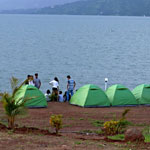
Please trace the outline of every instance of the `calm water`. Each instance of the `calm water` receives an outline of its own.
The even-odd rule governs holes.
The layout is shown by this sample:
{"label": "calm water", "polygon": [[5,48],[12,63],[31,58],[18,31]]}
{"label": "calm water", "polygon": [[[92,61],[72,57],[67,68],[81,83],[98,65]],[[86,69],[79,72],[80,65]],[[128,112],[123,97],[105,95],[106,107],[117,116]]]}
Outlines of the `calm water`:
{"label": "calm water", "polygon": [[56,76],[60,79],[60,88],[64,91],[66,87],[66,75],[70,74],[77,83],[77,88],[85,84],[91,83],[98,85],[102,88],[104,88],[104,78],[109,77],[109,86],[118,83],[123,84],[129,88],[132,89],[139,84],[144,83],[150,83],[150,18],[146,17],[112,17],[90,16],[70,16],[26,15],[0,15],[0,87],[0,91],[10,91],[10,84],[9,80],[12,75],[18,78],[22,81],[26,78],[27,74],[33,74],[37,71],[42,82],[41,90],[44,92],[50,87],[48,82]]}

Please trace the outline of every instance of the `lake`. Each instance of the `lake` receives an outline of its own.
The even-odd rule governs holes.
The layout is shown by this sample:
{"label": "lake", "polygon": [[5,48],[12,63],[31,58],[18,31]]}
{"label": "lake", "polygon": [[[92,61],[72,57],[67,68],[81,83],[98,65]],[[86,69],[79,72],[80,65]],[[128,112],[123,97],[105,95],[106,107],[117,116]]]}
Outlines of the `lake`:
{"label": "lake", "polygon": [[60,79],[60,87],[64,92],[66,89],[66,85],[67,81],[66,76],[70,74],[77,84],[77,88],[89,83],[98,85],[104,90],[104,79],[106,76],[109,80],[108,84],[110,86],[114,84],[122,84],[131,89],[142,83],[150,83],[150,17],[115,17],[111,16],[107,17],[103,16],[69,16],[61,15],[63,16],[51,15],[0,15],[0,91],[10,91],[10,79],[12,75],[23,81],[29,73],[30,74],[39,73],[39,77],[43,83],[41,89],[44,93],[47,89],[51,89],[49,82],[51,80],[56,76]]}

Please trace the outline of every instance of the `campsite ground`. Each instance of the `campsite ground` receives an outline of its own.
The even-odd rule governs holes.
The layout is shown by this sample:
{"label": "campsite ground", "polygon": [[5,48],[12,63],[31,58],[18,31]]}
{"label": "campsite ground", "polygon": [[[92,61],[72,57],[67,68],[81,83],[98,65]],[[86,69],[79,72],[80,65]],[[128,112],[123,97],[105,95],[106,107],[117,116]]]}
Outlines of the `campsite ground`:
{"label": "campsite ground", "polygon": [[[19,117],[15,122],[20,126],[35,127],[46,130],[47,129],[53,132],[54,130],[50,128],[49,121],[50,115],[55,114],[63,114],[63,127],[61,130],[60,136],[50,135],[37,134],[33,133],[14,133],[11,131],[0,131],[0,149],[5,150],[64,150],[104,150],[102,149],[109,150],[126,150],[130,149],[133,150],[150,149],[150,144],[143,144],[135,143],[127,142],[129,143],[121,142],[116,142],[106,141],[104,136],[99,136],[95,134],[90,134],[91,133],[100,131],[100,126],[101,122],[110,120],[114,118],[114,117],[119,118],[126,107],[101,108],[83,108],[70,105],[67,103],[57,103],[53,102],[48,104],[48,108],[38,109],[29,109],[27,114]],[[149,118],[150,111],[150,107],[139,106],[141,107],[129,107],[130,111],[127,115],[127,120],[133,123],[132,127],[136,127],[142,129],[147,128],[150,124],[150,116]],[[4,116],[2,106],[0,106],[0,118],[3,123],[7,122]],[[87,131],[89,134],[83,134]],[[75,133],[79,131],[81,133]]]}

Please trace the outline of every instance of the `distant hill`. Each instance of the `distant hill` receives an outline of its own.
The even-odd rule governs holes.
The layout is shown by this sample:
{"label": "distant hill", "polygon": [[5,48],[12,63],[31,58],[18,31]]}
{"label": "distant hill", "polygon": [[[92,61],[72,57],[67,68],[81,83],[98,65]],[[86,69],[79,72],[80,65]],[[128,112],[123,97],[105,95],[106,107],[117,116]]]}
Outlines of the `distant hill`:
{"label": "distant hill", "polygon": [[150,16],[150,0],[83,0],[79,1],[62,5],[58,5],[52,8],[53,7],[47,7],[40,9],[20,10],[16,10],[8,13],[20,13],[39,14],[57,14],[62,15],[60,14],[77,15],[109,15],[134,16]]}
{"label": "distant hill", "polygon": [[49,6],[62,5],[62,4],[74,2],[79,0],[0,0],[0,10],[6,10],[19,9],[23,9],[36,8],[40,8]]}

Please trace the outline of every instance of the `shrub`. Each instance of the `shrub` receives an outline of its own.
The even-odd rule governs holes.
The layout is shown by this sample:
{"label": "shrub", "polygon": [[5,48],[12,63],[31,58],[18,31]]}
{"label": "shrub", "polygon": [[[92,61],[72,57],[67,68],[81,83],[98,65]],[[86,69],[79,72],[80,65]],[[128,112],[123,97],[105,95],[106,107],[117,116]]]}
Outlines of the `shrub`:
{"label": "shrub", "polygon": [[53,92],[50,96],[51,101],[56,101],[54,102],[58,101],[58,95],[54,93]]}
{"label": "shrub", "polygon": [[25,112],[25,107],[24,105],[27,100],[28,99],[24,99],[24,97],[20,98],[17,102],[16,99],[16,94],[19,89],[23,86],[26,81],[26,80],[19,86],[17,86],[18,82],[18,79],[17,79],[13,77],[12,78],[11,80],[12,94],[8,94],[7,92],[1,93],[0,93],[2,104],[3,102],[3,107],[5,111],[6,116],[7,114],[8,123],[8,127],[12,129],[14,128],[15,119],[17,115],[23,114],[24,110]]}
{"label": "shrub", "polygon": [[121,120],[120,118],[118,121],[113,120],[109,121],[106,121],[104,124],[105,133],[108,135],[113,135],[121,133],[123,133],[127,125],[132,124],[126,120],[125,116],[129,111],[129,109],[125,109],[123,113],[122,114]]}
{"label": "shrub", "polygon": [[146,127],[143,131],[143,134],[145,138],[145,142],[148,143],[150,143],[150,127]]}
{"label": "shrub", "polygon": [[54,129],[55,127],[56,135],[57,135],[59,130],[62,128],[62,115],[51,115],[50,120],[49,119],[50,124]]}
{"label": "shrub", "polygon": [[112,121],[108,121],[104,123],[105,133],[109,135],[113,135],[118,133],[119,127],[119,121],[115,121],[111,120]]}

